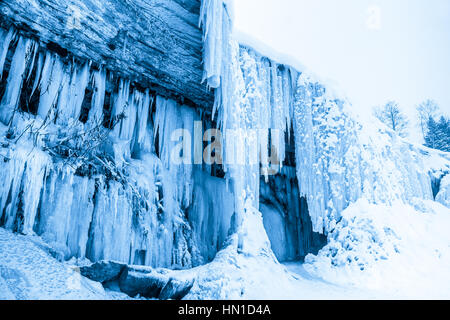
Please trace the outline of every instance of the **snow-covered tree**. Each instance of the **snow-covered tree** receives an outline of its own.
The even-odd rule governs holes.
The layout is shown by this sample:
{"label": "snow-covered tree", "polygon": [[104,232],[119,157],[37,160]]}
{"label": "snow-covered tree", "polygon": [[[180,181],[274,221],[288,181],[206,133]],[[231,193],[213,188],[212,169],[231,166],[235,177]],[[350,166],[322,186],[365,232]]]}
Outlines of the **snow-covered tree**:
{"label": "snow-covered tree", "polygon": [[425,145],[432,148],[448,152],[450,152],[450,119],[448,119],[443,116],[442,115],[438,122],[434,120],[433,116],[428,118],[427,127],[428,128],[427,133],[425,137]]}
{"label": "snow-covered tree", "polygon": [[401,137],[405,137],[408,135],[407,128],[409,122],[407,118],[402,112],[397,102],[393,101],[389,101],[383,106],[374,108],[374,114],[379,120],[385,124],[394,131]]}
{"label": "snow-covered tree", "polygon": [[427,136],[428,129],[427,125],[430,118],[430,117],[434,119],[436,118],[439,108],[438,104],[433,100],[429,99],[427,99],[421,103],[416,107],[417,115],[418,113],[419,122],[422,132],[423,137]]}

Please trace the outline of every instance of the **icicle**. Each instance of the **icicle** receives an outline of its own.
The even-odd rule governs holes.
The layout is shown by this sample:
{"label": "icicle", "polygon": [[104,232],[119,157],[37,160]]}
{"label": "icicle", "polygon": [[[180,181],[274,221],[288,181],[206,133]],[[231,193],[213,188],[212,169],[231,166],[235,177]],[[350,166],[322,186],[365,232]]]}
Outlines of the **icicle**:
{"label": "icicle", "polygon": [[200,20],[199,25],[203,26],[204,34],[204,56],[203,54],[204,72],[203,81],[207,80],[208,87],[217,88],[220,86],[222,70],[222,50],[223,41],[222,34],[226,21],[228,18],[224,11],[224,5],[222,0],[203,0],[201,5]]}
{"label": "icicle", "polygon": [[119,87],[118,92],[114,100],[112,111],[114,125],[114,129],[113,131],[115,136],[118,137],[120,134],[122,119],[119,123],[115,123],[119,120],[117,118],[124,113],[128,103],[130,94],[130,84],[129,80],[119,79]]}
{"label": "icicle", "polygon": [[8,50],[10,43],[12,40],[14,36],[15,31],[11,28],[7,31],[3,29],[0,29],[0,45],[1,43],[0,50],[0,79],[2,79],[3,69]]}
{"label": "icicle", "polygon": [[41,79],[41,77],[44,61],[44,54],[41,52],[39,52],[39,53],[36,71],[37,71],[36,74],[33,85],[30,97],[33,96],[33,95],[39,84]]}
{"label": "icicle", "polygon": [[69,93],[70,87],[70,67],[62,73],[62,77],[60,89],[58,97],[57,110],[57,123],[62,124],[67,124],[68,118],[67,114],[70,113],[69,106],[70,108],[69,100],[70,102],[70,97]]}
{"label": "icicle", "polygon": [[134,117],[136,116],[130,113],[130,108],[129,104],[132,99],[130,95],[130,84],[129,80],[120,79],[119,84],[118,93],[113,97],[112,116],[111,121],[114,129],[111,131],[110,136],[113,142],[114,156],[116,165],[120,167],[125,160],[130,157],[131,141],[127,134],[124,133],[129,125],[130,117]]}
{"label": "icicle", "polygon": [[36,151],[29,157],[23,179],[22,194],[23,227],[21,231],[26,234],[32,234],[40,200],[41,193],[47,172],[50,167],[51,162],[48,156],[40,151]]}
{"label": "icicle", "polygon": [[2,186],[0,194],[0,221],[2,221],[4,227],[12,229],[16,220],[17,208],[19,200],[20,188],[22,184],[22,179],[24,171],[26,167],[26,151],[22,150],[16,152],[10,151],[9,154],[10,161],[3,163],[2,171],[0,169],[0,176],[2,179]]}
{"label": "icicle", "polygon": [[141,97],[141,93],[134,89],[132,94],[130,94],[128,98],[128,102],[124,110],[125,114],[125,118],[122,121],[120,125],[120,136],[119,134],[120,139],[125,140],[131,143],[134,135],[136,125],[137,113],[137,105]]}
{"label": "icicle", "polygon": [[300,196],[306,196],[308,203],[308,207],[315,231],[323,230],[323,218],[322,214],[324,210],[322,197],[324,193],[319,188],[321,182],[317,180],[320,178],[319,168],[314,168],[315,159],[315,150],[313,130],[312,100],[311,93],[308,88],[308,80],[304,74],[298,79],[298,86],[295,98],[294,109],[295,150],[296,154],[296,162]]}
{"label": "icicle", "polygon": [[177,109],[175,100],[166,99],[158,96],[156,98],[156,112],[154,118],[154,130],[155,138],[158,137],[159,141],[158,142],[159,148],[158,152],[163,163],[166,169],[170,169],[170,155],[171,147],[170,138],[173,131],[177,129],[177,124],[179,123]]}
{"label": "icicle", "polygon": [[82,105],[84,98],[87,85],[88,85],[90,73],[90,63],[86,63],[80,68],[77,64],[72,76],[71,83],[71,98],[72,96],[71,102],[72,106],[71,106],[70,110],[72,110],[72,118],[78,119],[80,114]]}
{"label": "icicle", "polygon": [[89,112],[89,118],[88,116],[87,126],[92,127],[96,127],[102,124],[103,120],[103,111],[105,95],[106,83],[106,68],[99,71],[95,71],[93,75],[94,79],[94,92],[93,94],[91,108]]}
{"label": "icicle", "polygon": [[75,64],[64,73],[57,107],[58,113],[58,123],[62,124],[66,124],[70,121],[78,121],[87,85],[89,81],[89,64],[87,63],[81,67],[77,64]]}
{"label": "icicle", "polygon": [[34,41],[20,37],[13,57],[7,81],[7,86],[0,105],[0,120],[5,124],[9,124],[18,106],[21,91],[28,61],[30,57],[30,50]]}
{"label": "icicle", "polygon": [[45,119],[53,120],[54,111],[54,107],[56,106],[58,95],[61,85],[64,69],[64,64],[57,55],[47,52],[43,69],[42,70],[42,75],[40,83],[40,97],[38,111],[38,115]]}
{"label": "icicle", "polygon": [[141,93],[140,97],[139,102],[137,106],[137,121],[136,125],[137,127],[136,131],[135,143],[139,150],[140,153],[143,143],[144,145],[147,134],[148,119],[149,113],[149,108],[151,104],[152,98],[150,97],[149,90],[145,90],[147,91],[142,95]]}
{"label": "icicle", "polygon": [[28,82],[32,74],[36,60],[36,56],[38,56],[39,48],[39,44],[35,42],[34,42],[32,46],[31,52],[32,60],[29,68],[28,69],[28,74],[26,78],[26,79]]}

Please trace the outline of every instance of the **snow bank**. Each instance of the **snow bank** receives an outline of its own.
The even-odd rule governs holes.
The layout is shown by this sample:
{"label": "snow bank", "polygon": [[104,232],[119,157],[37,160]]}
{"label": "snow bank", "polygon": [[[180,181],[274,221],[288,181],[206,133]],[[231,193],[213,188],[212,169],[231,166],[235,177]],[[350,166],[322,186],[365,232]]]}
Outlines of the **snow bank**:
{"label": "snow bank", "polygon": [[15,235],[1,228],[0,229],[0,299],[39,300],[76,300],[80,299],[82,300],[91,299],[96,300],[111,299],[100,284],[87,279],[81,276],[77,268],[60,262],[53,258],[43,249],[46,245],[42,245],[39,239],[30,240],[29,237]]}
{"label": "snow bank", "polygon": [[378,205],[369,203],[366,199],[361,199],[342,212],[342,219],[328,237],[328,243],[317,256],[311,255],[307,257],[305,267],[311,273],[333,283],[344,284],[351,284],[360,288],[366,288],[410,298],[424,297],[428,299],[437,298],[448,298],[450,294],[450,289],[448,285],[450,278],[450,237],[447,230],[450,222],[450,209],[430,200],[415,199],[412,206],[399,201],[389,205]]}

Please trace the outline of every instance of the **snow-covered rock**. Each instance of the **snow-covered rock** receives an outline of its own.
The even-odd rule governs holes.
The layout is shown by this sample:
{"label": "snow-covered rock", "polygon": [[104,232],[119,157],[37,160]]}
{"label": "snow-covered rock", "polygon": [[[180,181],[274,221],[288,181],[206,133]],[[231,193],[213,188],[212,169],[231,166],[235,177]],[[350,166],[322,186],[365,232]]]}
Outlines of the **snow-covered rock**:
{"label": "snow-covered rock", "polygon": [[186,296],[192,287],[194,282],[193,274],[184,272],[178,272],[165,269],[151,269],[143,267],[136,267],[128,266],[122,273],[119,280],[119,284],[121,291],[126,293],[132,297],[139,295],[143,297],[164,299],[179,300]]}
{"label": "snow-covered rock", "polygon": [[126,267],[126,265],[122,263],[118,263],[113,261],[100,261],[90,265],[80,267],[80,274],[94,281],[103,283],[113,281],[119,279],[119,278]]}

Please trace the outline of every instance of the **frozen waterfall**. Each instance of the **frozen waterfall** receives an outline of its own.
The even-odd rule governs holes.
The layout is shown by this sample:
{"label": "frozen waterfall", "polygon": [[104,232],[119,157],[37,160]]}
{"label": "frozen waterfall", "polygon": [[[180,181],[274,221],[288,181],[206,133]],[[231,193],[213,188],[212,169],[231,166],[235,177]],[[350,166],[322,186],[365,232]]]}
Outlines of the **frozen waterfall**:
{"label": "frozen waterfall", "polygon": [[[248,212],[261,211],[272,248],[279,260],[295,260],[317,251],[326,243],[326,237],[340,221],[342,211],[362,197],[372,203],[412,202],[414,198],[433,199],[432,174],[440,169],[443,175],[450,170],[428,166],[426,151],[403,140],[387,129],[360,122],[350,112],[350,103],[333,92],[313,75],[262,55],[249,46],[241,45],[233,38],[229,4],[219,0],[203,0],[200,23],[204,32],[204,82],[215,92],[215,102],[208,111],[188,105],[163,91],[157,92],[110,72],[106,66],[68,56],[63,57],[13,29],[0,29],[0,179],[0,226],[21,233],[39,235],[67,259],[114,260],[131,264],[178,269],[194,267],[211,261],[224,246],[229,236],[240,230]],[[436,198],[443,203],[448,203],[448,178]],[[239,234],[240,241],[245,241],[246,234]]]}

